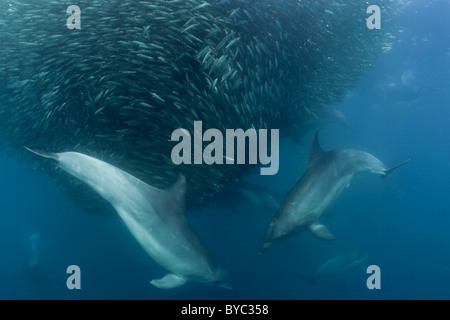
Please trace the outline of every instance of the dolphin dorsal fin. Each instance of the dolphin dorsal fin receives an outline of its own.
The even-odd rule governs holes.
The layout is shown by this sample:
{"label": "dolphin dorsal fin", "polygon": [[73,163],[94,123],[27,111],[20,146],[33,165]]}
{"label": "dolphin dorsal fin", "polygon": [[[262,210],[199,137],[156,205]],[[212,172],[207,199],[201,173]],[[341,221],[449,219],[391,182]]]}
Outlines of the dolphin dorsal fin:
{"label": "dolphin dorsal fin", "polygon": [[318,130],[316,130],[310,147],[309,159],[308,160],[308,165],[311,165],[317,158],[321,157],[324,152],[325,152],[321,147],[318,140]]}
{"label": "dolphin dorsal fin", "polygon": [[185,176],[183,174],[179,174],[177,179],[173,185],[165,191],[169,192],[170,196],[172,200],[179,204],[181,204],[184,206],[186,198],[186,196],[187,184]]}
{"label": "dolphin dorsal fin", "polygon": [[172,186],[166,189],[156,189],[149,185],[149,198],[152,204],[156,210],[156,213],[164,220],[168,219],[174,222],[176,221],[181,222],[186,219],[185,212],[186,196],[187,184],[185,176],[181,174],[179,174],[178,178]]}

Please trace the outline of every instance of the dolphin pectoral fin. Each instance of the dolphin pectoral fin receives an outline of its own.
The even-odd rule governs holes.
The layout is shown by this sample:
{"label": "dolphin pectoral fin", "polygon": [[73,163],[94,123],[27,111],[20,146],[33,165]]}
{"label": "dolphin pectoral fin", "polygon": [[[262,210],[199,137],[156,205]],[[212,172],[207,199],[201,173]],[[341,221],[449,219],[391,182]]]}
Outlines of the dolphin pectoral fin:
{"label": "dolphin pectoral fin", "polygon": [[309,226],[309,231],[315,236],[320,239],[325,240],[333,240],[335,237],[328,229],[325,225],[318,223],[314,223]]}
{"label": "dolphin pectoral fin", "polygon": [[169,273],[162,278],[160,279],[155,279],[150,282],[152,285],[158,288],[163,289],[170,289],[178,287],[182,285],[187,282],[186,279],[183,278],[175,274]]}

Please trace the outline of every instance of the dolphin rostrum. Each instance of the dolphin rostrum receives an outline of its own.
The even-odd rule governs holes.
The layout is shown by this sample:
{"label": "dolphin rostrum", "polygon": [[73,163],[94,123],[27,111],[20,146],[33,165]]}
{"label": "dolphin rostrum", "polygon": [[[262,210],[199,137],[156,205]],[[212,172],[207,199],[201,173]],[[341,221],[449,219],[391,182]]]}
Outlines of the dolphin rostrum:
{"label": "dolphin rostrum", "polygon": [[159,288],[168,289],[183,285],[187,281],[193,281],[230,288],[227,272],[220,266],[213,255],[206,247],[195,232],[190,226],[185,215],[186,178],[181,174],[173,186],[166,190],[156,189],[122,170],[95,158],[77,152],[51,153],[26,149],[40,156],[56,160],[60,168],[83,181],[89,185],[112,205],[135,238],[149,255],[161,266],[171,272],[159,280],[152,280],[151,284]]}
{"label": "dolphin rostrum", "polygon": [[275,241],[297,234],[304,230],[308,230],[314,235],[323,240],[333,240],[334,236],[325,225],[318,222],[323,213],[327,210],[345,188],[349,185],[352,178],[356,175],[363,172],[370,172],[386,176],[394,170],[412,159],[409,159],[401,164],[389,169],[377,158],[363,151],[352,149],[338,149],[327,151],[322,150],[318,141],[318,131],[316,131],[311,145],[307,169],[282,204],[275,215],[266,232],[264,242],[259,253],[264,251]]}

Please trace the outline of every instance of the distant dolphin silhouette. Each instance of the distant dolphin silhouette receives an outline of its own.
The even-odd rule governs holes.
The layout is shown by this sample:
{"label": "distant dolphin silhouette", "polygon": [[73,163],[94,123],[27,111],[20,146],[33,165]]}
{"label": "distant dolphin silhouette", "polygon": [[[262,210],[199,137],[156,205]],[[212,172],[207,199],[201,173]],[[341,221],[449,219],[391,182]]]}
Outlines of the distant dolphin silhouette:
{"label": "distant dolphin silhouette", "polygon": [[397,168],[411,160],[411,158],[390,170],[377,158],[363,151],[352,149],[337,149],[329,151],[322,151],[318,141],[318,131],[316,131],[311,146],[307,169],[279,208],[266,233],[260,253],[266,250],[273,242],[296,234],[304,230],[308,230],[320,239],[331,240],[335,238],[324,224],[317,222],[324,212],[328,209],[350,182],[355,175],[367,171],[386,176]]}
{"label": "distant dolphin silhouette", "polygon": [[363,268],[364,267],[368,257],[368,253],[364,251],[360,250],[348,250],[350,251],[339,252],[335,254],[324,262],[319,268],[315,271],[313,276],[311,276],[300,274],[296,274],[297,277],[307,281],[315,286],[319,286],[322,279],[329,277],[337,276],[343,272],[347,270],[355,268],[359,266]]}
{"label": "distant dolphin silhouette", "polygon": [[282,202],[283,199],[286,195],[275,192],[269,189],[262,186],[249,183],[244,183],[240,182],[236,187],[237,191],[253,206],[262,211],[272,215],[276,212]]}
{"label": "distant dolphin silhouette", "polygon": [[[334,123],[339,124],[348,128],[353,131],[358,132],[358,130],[349,125],[347,121],[346,116],[340,111],[332,107],[324,106],[313,112],[311,110],[310,112],[312,116],[304,123],[302,125],[304,132],[307,132],[317,130],[322,127]],[[301,139],[303,135],[296,131],[294,131],[289,134],[290,139],[297,145],[303,145]]]}
{"label": "distant dolphin silhouette", "polygon": [[406,85],[402,83],[390,83],[379,86],[383,93],[384,101],[391,102],[412,102],[420,98],[430,90],[424,88]]}
{"label": "distant dolphin silhouette", "polygon": [[27,263],[23,263],[22,268],[22,275],[27,282],[37,288],[41,298],[47,299],[57,294],[60,289],[65,287],[65,282],[59,279],[56,275],[51,273],[44,265],[42,265],[37,253],[38,251],[38,240],[40,239],[40,235],[37,233],[33,233],[28,238],[30,242],[31,250],[31,257]]}
{"label": "distant dolphin silhouette", "polygon": [[74,152],[56,153],[56,154],[26,149],[40,156],[56,160],[61,168],[89,185],[114,207],[125,224],[136,239],[148,254],[160,265],[171,272],[161,279],[151,281],[151,284],[159,288],[168,289],[178,287],[189,281],[193,281],[230,288],[227,272],[223,269],[190,226],[185,215],[186,178],[181,175],[172,187],[166,190],[160,190],[149,185],[120,169],[102,161],[83,154]]}
{"label": "distant dolphin silhouette", "polygon": [[368,257],[368,253],[364,251],[351,250],[353,251],[341,252],[334,255],[322,264],[315,272],[316,276],[324,276],[338,273],[354,267],[359,265],[363,265],[366,261]]}
{"label": "distant dolphin silhouette", "polygon": [[37,249],[38,247],[37,242],[40,237],[39,234],[35,233],[33,233],[29,238],[31,246],[31,250],[32,256],[30,260],[30,265],[35,265],[38,263],[37,260]]}
{"label": "distant dolphin silhouette", "polygon": [[353,130],[357,131],[349,125],[347,121],[346,117],[343,112],[331,107],[324,106],[315,113],[314,112],[314,117],[312,117],[306,125],[306,130],[309,131],[317,130],[321,127],[329,124],[334,123],[340,124]]}

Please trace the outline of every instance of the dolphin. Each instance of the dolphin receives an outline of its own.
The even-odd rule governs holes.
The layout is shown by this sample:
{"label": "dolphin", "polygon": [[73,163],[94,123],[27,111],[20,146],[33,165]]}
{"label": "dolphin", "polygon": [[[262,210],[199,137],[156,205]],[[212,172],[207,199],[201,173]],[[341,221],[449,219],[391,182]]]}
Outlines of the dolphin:
{"label": "dolphin", "polygon": [[324,126],[333,123],[337,123],[349,127],[346,117],[343,112],[331,107],[323,107],[317,111],[309,121],[307,125],[307,130],[313,131],[314,129],[318,129],[318,127]]}
{"label": "dolphin", "polygon": [[334,255],[323,263],[315,272],[316,277],[321,277],[336,274],[343,271],[359,266],[363,266],[366,262],[368,258],[368,253],[363,251],[352,250],[347,252],[341,252]]}
{"label": "dolphin", "polygon": [[249,183],[242,183],[237,184],[237,190],[252,206],[269,214],[272,215],[276,212],[286,195],[273,192],[273,191],[262,186],[257,185]]}
{"label": "dolphin", "polygon": [[134,237],[148,254],[161,266],[171,272],[160,279],[152,280],[151,284],[158,288],[167,289],[178,287],[189,281],[220,286],[231,289],[228,279],[228,274],[218,263],[213,255],[206,247],[195,232],[190,226],[185,215],[186,179],[181,174],[171,188],[164,190],[158,189],[149,185],[120,169],[95,158],[77,152],[49,153],[25,148],[40,156],[56,160],[60,168],[83,181],[91,187],[112,205]]}
{"label": "dolphin", "polygon": [[38,239],[40,238],[39,234],[35,233],[33,233],[29,238],[31,245],[31,249],[32,257],[30,260],[30,265],[38,264],[37,263],[37,257]]}
{"label": "dolphin", "polygon": [[349,251],[339,252],[329,258],[315,271],[313,276],[311,276],[300,274],[296,274],[297,277],[307,281],[315,286],[319,286],[322,279],[324,279],[337,276],[350,269],[357,269],[359,266],[365,273],[365,265],[369,255],[367,252],[360,250],[351,250]]}
{"label": "dolphin", "polygon": [[419,99],[425,94],[426,94],[428,90],[424,88],[413,86],[407,85],[403,83],[387,83],[378,87],[382,90],[384,101],[393,102],[412,102]]}
{"label": "dolphin", "polygon": [[304,230],[308,230],[317,237],[324,240],[333,240],[334,236],[325,225],[318,222],[323,213],[330,207],[344,189],[349,186],[350,182],[355,175],[364,172],[370,172],[386,176],[394,170],[411,160],[411,158],[393,168],[389,169],[377,158],[363,151],[352,149],[338,149],[327,151],[322,150],[318,141],[318,131],[316,131],[311,146],[307,169],[277,211],[266,232],[264,242],[259,253],[264,252],[273,242],[299,233]]}
{"label": "dolphin", "polygon": [[[305,123],[302,124],[302,131],[307,132],[317,130],[321,127],[331,124],[335,123],[343,126],[353,131],[358,132],[358,130],[352,127],[348,122],[344,113],[340,111],[335,108],[325,106],[313,111],[309,111],[311,117],[307,119]],[[302,135],[295,131],[294,131],[289,134],[290,139],[297,145],[303,145],[302,140],[301,142]]]}
{"label": "dolphin", "polygon": [[38,243],[41,236],[37,233],[33,233],[28,238],[30,242],[31,252],[31,257],[28,262],[22,264],[22,275],[26,282],[35,287],[39,290],[38,293],[42,298],[47,299],[53,296],[58,293],[59,289],[65,287],[65,281],[54,276],[38,259]]}

